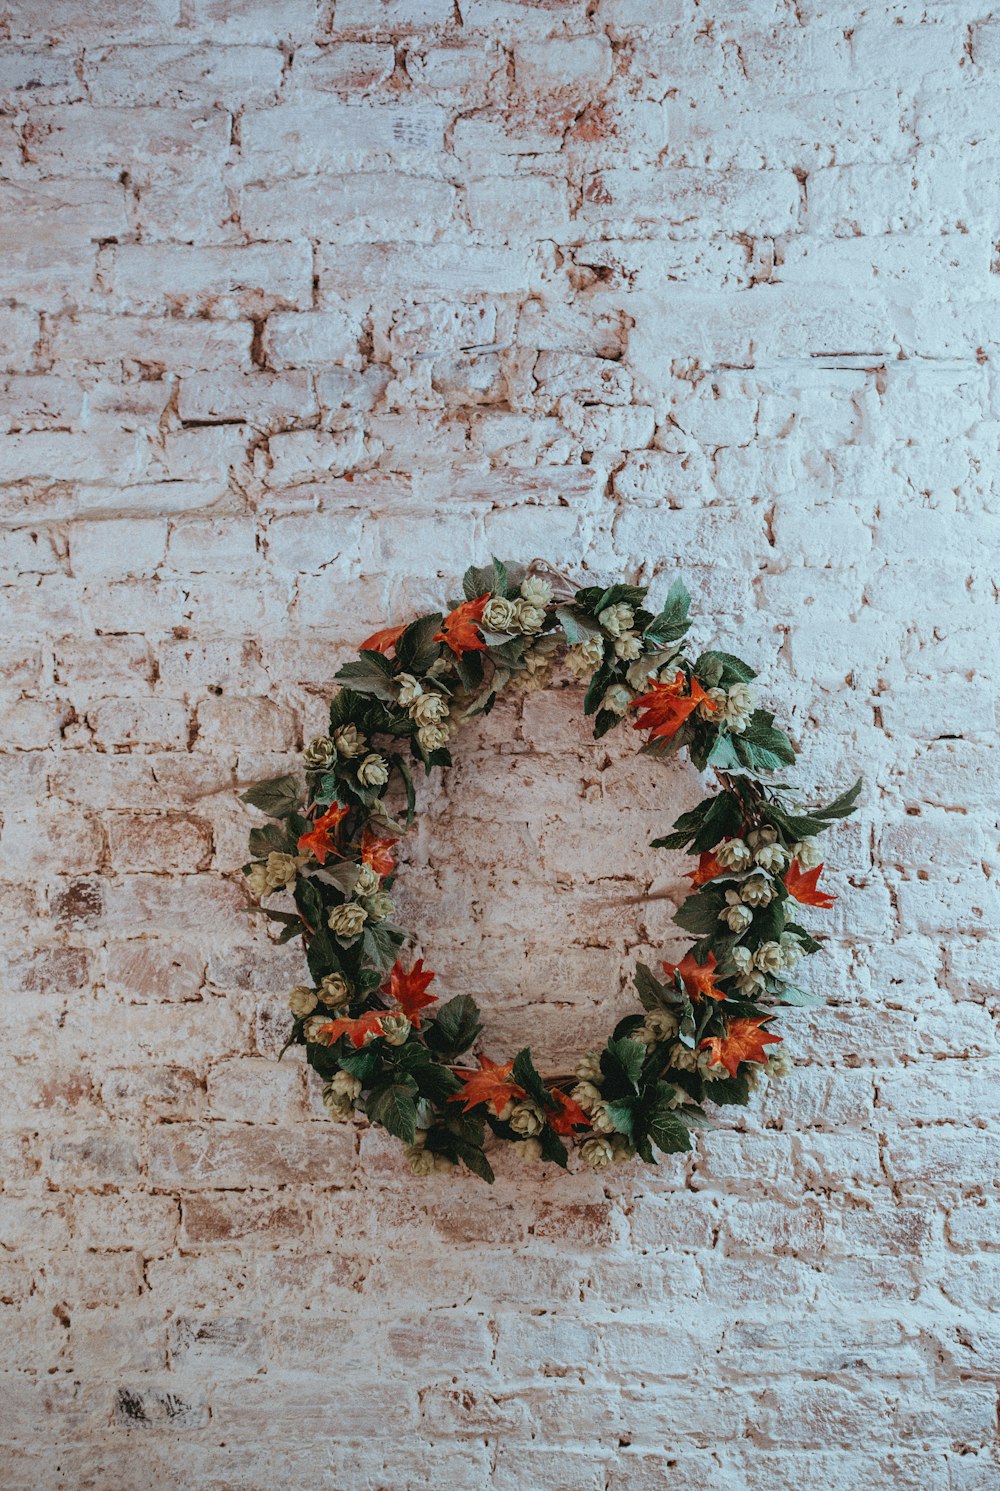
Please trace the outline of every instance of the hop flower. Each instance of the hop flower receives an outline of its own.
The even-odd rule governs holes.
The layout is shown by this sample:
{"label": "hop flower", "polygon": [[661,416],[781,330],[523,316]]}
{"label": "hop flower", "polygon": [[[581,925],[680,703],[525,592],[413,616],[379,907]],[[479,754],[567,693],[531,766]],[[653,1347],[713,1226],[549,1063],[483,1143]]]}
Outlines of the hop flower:
{"label": "hop flower", "polygon": [[771,903],[775,895],[774,887],[767,876],[754,874],[749,877],[741,886],[741,892],[742,900],[751,907],[765,907]]}
{"label": "hop flower", "polygon": [[529,1137],[518,1143],[515,1147],[518,1158],[524,1163],[535,1163],[542,1158],[543,1150],[541,1142],[537,1138]]}
{"label": "hop flower", "polygon": [[341,1070],[336,1072],[327,1085],[329,1089],[347,1098],[353,1102],[362,1092],[362,1082],[355,1076],[345,1071]]}
{"label": "hop flower", "polygon": [[320,1032],[329,1022],[325,1016],[317,1015],[309,1018],[303,1026],[303,1033],[307,1042],[326,1044],[320,1037]]}
{"label": "hop flower", "polygon": [[775,843],[778,838],[778,831],[773,825],[765,824],[751,830],[747,835],[747,840],[751,849],[756,850],[763,846]]}
{"label": "hop flower", "polygon": [[773,941],[768,941],[761,944],[754,954],[753,961],[756,968],[765,974],[776,974],[784,966],[785,958],[784,952],[779,942]]}
{"label": "hop flower", "polygon": [[370,920],[374,922],[380,922],[391,916],[394,910],[394,902],[391,896],[385,891],[380,891],[367,899],[367,907]]}
{"label": "hop flower", "polygon": [[426,752],[431,752],[445,746],[449,738],[449,730],[445,726],[438,724],[429,724],[417,729],[417,739]]}
{"label": "hop flower", "polygon": [[306,986],[297,986],[290,991],[288,998],[288,1007],[295,1018],[301,1018],[310,1014],[316,1008],[318,1001],[315,990]]}
{"label": "hop flower", "polygon": [[765,1068],[768,1077],[774,1080],[780,1080],[789,1075],[793,1069],[794,1065],[792,1056],[783,1050],[770,1056],[766,1063]]}
{"label": "hop flower", "polygon": [[513,1130],[520,1135],[527,1137],[537,1136],[545,1126],[545,1117],[537,1105],[530,1101],[523,1101],[514,1104],[511,1112],[508,1121]]}
{"label": "hop flower", "polygon": [[753,965],[753,955],[750,949],[740,944],[732,948],[731,959],[738,974],[743,974],[749,971]]}
{"label": "hop flower", "polygon": [[763,846],[754,853],[754,861],[755,865],[770,872],[781,874],[787,863],[787,854],[784,848],[778,843]]}
{"label": "hop flower", "polygon": [[680,1071],[697,1071],[697,1056],[696,1052],[679,1043],[675,1043],[670,1049],[669,1056],[670,1065]]}
{"label": "hop flower", "polygon": [[252,896],[259,901],[269,893],[271,889],[265,864],[253,864],[246,873],[247,888]]}
{"label": "hop flower", "polygon": [[678,1029],[678,1021],[675,1015],[663,1009],[657,1008],[646,1013],[644,1025],[653,1032],[657,1040],[663,1040],[675,1035]]}
{"label": "hop flower", "polygon": [[411,718],[421,727],[439,723],[445,719],[449,712],[448,702],[442,695],[436,692],[422,694],[412,702],[408,711]]}
{"label": "hop flower", "polygon": [[333,738],[338,755],[345,759],[349,759],[362,754],[367,750],[367,742],[352,722],[339,727],[334,731]]}
{"label": "hop flower", "polygon": [[590,637],[568,649],[565,660],[568,670],[577,678],[586,677],[599,667],[604,658],[604,641],[599,637]]}
{"label": "hop flower", "polygon": [[518,631],[523,633],[532,634],[540,631],[544,625],[546,613],[542,607],[522,597],[513,603],[514,615],[514,624]]}
{"label": "hop flower", "polygon": [[615,1125],[608,1113],[606,1104],[602,1101],[593,1110],[590,1116],[591,1120],[591,1125],[595,1132],[601,1134],[610,1134],[615,1132]]}
{"label": "hop flower", "polygon": [[383,1036],[389,1046],[402,1046],[406,1041],[412,1028],[410,1020],[403,1014],[388,1014],[382,1018],[381,1025]]}
{"label": "hop flower", "polygon": [[427,1177],[436,1171],[435,1154],[422,1146],[410,1145],[405,1148],[406,1163],[411,1174],[416,1177]]}
{"label": "hop flower", "polygon": [[373,894],[378,888],[381,882],[381,878],[373,868],[366,864],[362,864],[355,882],[353,894],[357,896],[364,896]]}
{"label": "hop flower", "polygon": [[754,692],[744,683],[736,683],[730,689],[724,705],[724,719],[732,733],[743,733],[750,722],[755,704]]}
{"label": "hop flower", "polygon": [[514,628],[516,615],[515,606],[511,601],[501,597],[493,597],[484,608],[481,621],[482,627],[487,631],[499,633],[511,632]]}
{"label": "hop flower", "polygon": [[535,576],[527,576],[520,585],[520,594],[523,599],[540,608],[547,606],[552,601],[552,588],[550,583],[545,579]]}
{"label": "hop flower", "polygon": [[317,770],[327,769],[333,764],[337,753],[335,744],[332,738],[328,736],[319,736],[310,741],[303,753],[303,759],[307,768]]}
{"label": "hop flower", "polygon": [[582,1082],[600,1082],[602,1075],[599,1053],[595,1050],[589,1050],[575,1068],[575,1074]]}
{"label": "hop flower", "polygon": [[638,692],[644,692],[648,687],[650,679],[657,669],[659,659],[656,654],[640,654],[626,671],[626,680],[630,688]]}
{"label": "hop flower", "polygon": [[621,683],[614,683],[606,691],[601,702],[601,708],[609,711],[621,717],[625,714],[633,697],[632,692],[627,686]]}
{"label": "hop flower", "polygon": [[751,862],[751,852],[746,842],[741,838],[736,837],[726,841],[714,851],[717,862],[724,867],[739,871],[748,868]]}
{"label": "hop flower", "polygon": [[815,868],[823,862],[823,856],[817,838],[811,837],[795,844],[791,851],[791,858],[798,861],[801,870],[807,871]]}
{"label": "hop flower", "polygon": [[764,976],[758,971],[752,969],[739,976],[736,980],[736,985],[738,992],[748,997],[752,997],[764,987]]}
{"label": "hop flower", "polygon": [[322,1100],[329,1116],[334,1122],[345,1122],[350,1121],[354,1111],[353,1101],[347,1096],[336,1092],[329,1083],[323,1090]]}
{"label": "hop flower", "polygon": [[615,653],[618,658],[630,662],[636,660],[642,653],[642,644],[640,638],[634,633],[630,632],[624,634],[615,641],[614,646]]}
{"label": "hop flower", "polygon": [[708,690],[704,699],[698,704],[697,711],[699,717],[717,724],[722,716],[723,709],[727,698],[726,691],[717,687],[713,687]]}
{"label": "hop flower", "polygon": [[407,709],[418,699],[423,695],[423,689],[421,683],[411,674],[404,672],[398,675],[396,680],[399,686],[398,701],[399,705]]}
{"label": "hop flower", "polygon": [[573,1088],[570,1095],[577,1103],[584,1112],[590,1114],[597,1106],[603,1102],[603,1097],[600,1089],[592,1081],[584,1080],[577,1083]]}
{"label": "hop flower", "polygon": [[799,939],[792,934],[786,932],[781,934],[780,943],[785,967],[790,969],[796,966],[803,956],[803,950]]}
{"label": "hop flower", "polygon": [[697,1066],[703,1077],[710,1081],[724,1079],[729,1075],[727,1068],[722,1064],[713,1060],[708,1050],[702,1050],[698,1055]]}
{"label": "hop flower", "polygon": [[615,1164],[625,1163],[633,1158],[635,1154],[634,1146],[625,1135],[615,1134],[611,1139],[613,1151],[613,1160]]}
{"label": "hop flower", "polygon": [[346,978],[340,973],[332,973],[323,977],[320,983],[320,998],[323,1004],[332,1009],[342,1008],[348,1005],[352,996],[352,989]]}
{"label": "hop flower", "polygon": [[389,778],[389,768],[384,758],[375,752],[367,755],[357,768],[358,781],[362,786],[371,787],[379,787],[385,785]]}
{"label": "hop flower", "polygon": [[597,617],[598,622],[607,633],[617,639],[632,628],[634,621],[634,609],[625,602],[618,602],[600,612]]}
{"label": "hop flower", "polygon": [[273,852],[268,855],[265,870],[267,884],[270,890],[289,889],[295,884],[299,866],[299,860],[290,854],[277,852]]}
{"label": "hop flower", "polygon": [[581,1157],[586,1164],[595,1169],[601,1169],[610,1166],[615,1160],[615,1147],[610,1139],[602,1136],[593,1136],[586,1139],[580,1147]]}
{"label": "hop flower", "polygon": [[735,890],[727,890],[725,894],[727,904],[719,913],[719,919],[725,921],[732,932],[741,933],[749,927],[752,921],[752,911],[746,906],[742,904],[742,900],[739,892]]}
{"label": "hop flower", "polygon": [[337,935],[346,939],[356,938],[360,934],[369,915],[364,907],[352,902],[342,904],[333,908],[328,915],[328,926]]}

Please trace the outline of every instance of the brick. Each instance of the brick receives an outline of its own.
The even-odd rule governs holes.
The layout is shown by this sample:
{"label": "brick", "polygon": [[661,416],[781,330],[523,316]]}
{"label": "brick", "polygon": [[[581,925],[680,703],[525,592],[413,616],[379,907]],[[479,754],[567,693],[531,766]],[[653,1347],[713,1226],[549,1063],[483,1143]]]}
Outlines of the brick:
{"label": "brick", "polygon": [[450,220],[455,203],[454,189],[447,183],[432,179],[385,174],[361,173],[348,176],[327,175],[315,181],[288,180],[250,186],[242,193],[240,213],[244,229],[254,237],[283,238],[315,237],[321,242],[364,242],[373,238],[422,244],[432,241]]}
{"label": "brick", "polygon": [[280,309],[303,309],[311,304],[311,259],[305,244],[252,244],[239,249],[177,245],[122,245],[116,253],[112,275],[116,307],[122,313],[167,311],[171,314],[206,314],[216,317],[244,317]]}
{"label": "brick", "polygon": [[253,161],[259,174],[293,175],[343,171],[411,157],[418,161],[442,149],[445,120],[444,110],[428,106],[370,107],[312,103],[244,113],[241,129],[241,148]]}
{"label": "brick", "polygon": [[310,378],[304,374],[274,375],[255,373],[228,376],[217,374],[187,377],[181,383],[178,401],[178,413],[183,420],[195,422],[246,423],[257,428],[279,427],[288,422],[308,419],[318,412]]}

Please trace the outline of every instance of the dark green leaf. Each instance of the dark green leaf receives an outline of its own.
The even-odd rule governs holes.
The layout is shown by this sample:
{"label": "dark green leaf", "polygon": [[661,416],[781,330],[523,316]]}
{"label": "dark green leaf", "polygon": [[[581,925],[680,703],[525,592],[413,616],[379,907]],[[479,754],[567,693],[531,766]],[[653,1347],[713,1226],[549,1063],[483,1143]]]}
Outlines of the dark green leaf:
{"label": "dark green leaf", "polygon": [[393,754],[388,758],[390,765],[395,767],[403,780],[407,806],[405,822],[408,827],[414,822],[416,799],[416,794],[412,776],[403,758],[397,754]]}
{"label": "dark green leaf", "polygon": [[705,1097],[718,1105],[735,1105],[744,1106],[749,1102],[750,1088],[746,1075],[741,1075],[736,1078],[729,1078],[719,1081],[705,1082],[704,1087]]}
{"label": "dark green leaf", "polygon": [[594,638],[602,638],[602,631],[588,611],[569,605],[563,605],[556,608],[555,614],[563,628],[567,641],[572,646]]}
{"label": "dark green leaf", "polygon": [[[647,1131],[652,1143],[661,1151],[668,1154],[689,1151],[692,1147],[689,1130],[677,1115],[676,1111],[666,1099],[660,1099],[652,1110],[647,1121]],[[666,1087],[670,1084],[661,1084]]]}
{"label": "dark green leaf", "polygon": [[455,1151],[457,1155],[471,1172],[492,1185],[495,1178],[494,1173],[481,1147],[475,1145],[463,1139],[456,1137],[454,1141]]}
{"label": "dark green leaf", "polygon": [[785,927],[786,931],[794,934],[807,954],[813,954],[821,951],[822,943],[799,924],[792,922],[787,922]]}
{"label": "dark green leaf", "polygon": [[493,565],[486,567],[469,566],[463,578],[463,592],[466,600],[474,600],[485,594],[492,592],[495,579],[495,573]]}
{"label": "dark green leaf", "polygon": [[614,665],[605,663],[594,674],[586,692],[584,700],[584,713],[589,716],[597,711],[615,671]]}
{"label": "dark green leaf", "polygon": [[251,854],[258,858],[266,858],[271,851],[294,853],[296,848],[296,841],[274,823],[253,828],[249,836],[249,849]]}
{"label": "dark green leaf", "polygon": [[622,717],[613,711],[600,709],[597,714],[593,734],[594,739],[600,739],[611,730],[622,723]]}
{"label": "dark green leaf", "polygon": [[605,1106],[605,1111],[608,1117],[615,1127],[615,1131],[631,1138],[635,1128],[636,1112],[641,1100],[637,1097],[626,1097],[621,1099],[607,1102]]}
{"label": "dark green leaf", "polygon": [[392,666],[386,657],[374,650],[363,650],[356,661],[347,662],[335,675],[335,679],[348,683],[354,692],[394,703],[399,689],[393,680]]}
{"label": "dark green leaf", "polygon": [[624,603],[633,608],[640,606],[645,599],[648,592],[648,587],[636,586],[623,583],[616,583],[602,593],[595,607],[595,613],[599,615],[602,611],[615,604]]}
{"label": "dark green leaf", "polygon": [[340,1068],[359,1079],[366,1085],[379,1067],[384,1048],[382,1041],[357,1050],[349,1046],[343,1052],[339,1060]]}
{"label": "dark green leaf", "polygon": [[646,1056],[646,1045],[630,1040],[615,1040],[611,1039],[601,1054],[600,1061],[602,1072],[607,1080],[625,1091],[636,1088]]}
{"label": "dark green leaf", "polygon": [[724,839],[738,834],[742,821],[742,810],[738,799],[728,791],[722,791],[713,799],[702,823],[696,833],[692,846],[692,852],[700,853],[714,847]]}
{"label": "dark green leaf", "polygon": [[302,801],[302,786],[294,776],[286,775],[256,784],[241,795],[241,800],[276,818],[285,818],[296,812]]}
{"label": "dark green leaf", "polygon": [[414,1142],[416,1134],[416,1109],[414,1101],[415,1085],[409,1082],[393,1084],[373,1090],[367,1097],[365,1104],[367,1114],[373,1122],[381,1123],[390,1133],[409,1144]]}
{"label": "dark green leaf", "polygon": [[559,1136],[547,1124],[538,1136],[541,1144],[543,1159],[556,1164],[565,1169],[568,1162],[568,1153],[565,1145]]}
{"label": "dark green leaf", "polygon": [[461,1090],[462,1084],[458,1077],[446,1067],[433,1062],[414,1068],[413,1075],[421,1096],[436,1104],[443,1104],[452,1096]]}
{"label": "dark green leaf", "polygon": [[362,945],[365,958],[381,970],[389,970],[395,961],[396,955],[404,940],[404,934],[400,931],[384,923],[368,923],[364,926]]}
{"label": "dark green leaf", "polygon": [[443,617],[440,613],[433,613],[419,618],[409,625],[396,644],[395,651],[401,670],[420,677],[425,674],[440,654],[440,644],[433,641],[434,633],[440,629]]}
{"label": "dark green leaf", "polygon": [[680,640],[688,631],[691,623],[688,616],[691,598],[682,581],[677,577],[672,585],[663,607],[658,615],[654,616],[645,628],[644,637],[661,646]]}
{"label": "dark green leaf", "polygon": [[425,1039],[432,1050],[456,1056],[467,1050],[482,1030],[479,1009],[471,995],[463,994],[454,997],[439,1008],[434,1019],[428,1023]]}
{"label": "dark green leaf", "polygon": [[529,1048],[522,1048],[514,1058],[512,1073],[513,1080],[526,1091],[529,1097],[545,1110],[549,1106],[550,1100],[540,1076],[533,1065]]}
{"label": "dark green leaf", "polygon": [[676,924],[697,935],[708,935],[721,929],[719,914],[725,902],[724,894],[716,887],[707,887],[690,896],[680,905],[673,918]]}

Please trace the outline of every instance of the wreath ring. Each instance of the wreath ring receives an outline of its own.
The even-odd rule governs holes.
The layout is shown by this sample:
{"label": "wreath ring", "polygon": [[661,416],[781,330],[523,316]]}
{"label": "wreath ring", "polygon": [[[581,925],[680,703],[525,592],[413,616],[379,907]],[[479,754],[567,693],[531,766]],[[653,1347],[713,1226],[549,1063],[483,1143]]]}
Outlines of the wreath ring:
{"label": "wreath ring", "polygon": [[[301,937],[312,981],[288,995],[293,1024],[284,1048],[299,1044],[323,1081],[323,1102],[332,1119],[348,1122],[359,1109],[403,1142],[410,1172],[422,1176],[463,1166],[490,1182],[494,1176],[483,1145],[489,1135],[515,1144],[521,1158],[567,1164],[569,1139],[592,1168],[691,1149],[691,1132],[710,1123],[703,1104],[745,1104],[763,1074],[777,1080],[791,1066],[771,1025],[779,1007],[818,1003],[794,982],[794,967],[822,944],[791,915],[793,903],[828,908],[836,898],[819,888],[818,834],[854,811],[862,781],[823,807],[803,809],[772,774],[794,763],[797,752],[770,712],[756,705],[749,665],[729,653],[709,649],[691,661],[684,651],[691,597],[678,579],[657,612],[646,608],[647,587],[622,583],[578,588],[541,559],[526,565],[496,560],[464,574],[464,598],[440,612],[377,632],[338,673],[327,733],[304,750],[305,782],[290,774],[253,786],[241,799],[274,820],[251,831],[245,883],[283,942]],[[617,1023],[603,1050],[587,1052],[573,1075],[542,1076],[526,1047],[505,1063],[465,1057],[482,1032],[478,1006],[466,993],[439,1004],[422,957],[406,966],[400,952],[413,938],[394,921],[395,846],[415,817],[416,797],[410,762],[430,771],[451,766],[450,742],[462,722],[491,709],[500,689],[544,687],[558,652],[576,677],[589,677],[583,705],[598,738],[627,720],[647,738],[641,752],[666,760],[685,749],[699,770],[713,769],[719,787],[650,845],[699,857],[675,922],[697,938],[677,964],[637,965],[633,979],[641,1008]],[[397,783],[406,797],[402,823],[390,815],[385,797]],[[262,905],[281,893],[290,903]]]}

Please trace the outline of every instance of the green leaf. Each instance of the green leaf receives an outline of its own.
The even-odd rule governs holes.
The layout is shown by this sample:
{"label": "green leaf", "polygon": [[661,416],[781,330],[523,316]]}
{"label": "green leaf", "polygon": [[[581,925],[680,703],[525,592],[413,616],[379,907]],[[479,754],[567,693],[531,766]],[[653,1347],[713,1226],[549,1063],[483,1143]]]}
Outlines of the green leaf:
{"label": "green leaf", "polygon": [[378,1042],[358,1050],[349,1047],[343,1051],[339,1059],[340,1068],[367,1084],[381,1064],[383,1042]]}
{"label": "green leaf", "polygon": [[368,961],[384,971],[392,968],[396,955],[404,940],[404,934],[386,923],[367,923],[364,927],[362,941],[363,955]]}
{"label": "green leaf", "polygon": [[601,629],[587,611],[567,604],[556,608],[555,614],[563,629],[568,643],[574,645],[596,638],[604,640]]}
{"label": "green leaf", "polygon": [[740,659],[726,652],[711,650],[701,654],[694,665],[694,671],[703,682],[709,682],[709,686],[720,686],[727,689],[737,682],[748,683],[758,676],[756,672]]}
{"label": "green leaf", "polygon": [[[668,1154],[688,1151],[692,1148],[692,1144],[689,1131],[665,1097],[656,1103],[647,1119],[647,1129],[650,1140],[660,1151]],[[660,1084],[668,1088],[670,1084]]]}
{"label": "green leaf", "polygon": [[395,702],[399,690],[393,679],[392,665],[383,655],[373,650],[363,650],[356,661],[348,662],[334,675],[336,679],[349,684],[354,692],[389,702]]}
{"label": "green leaf", "polygon": [[863,777],[859,777],[855,784],[825,807],[814,810],[814,816],[828,820],[845,818],[849,816],[855,811],[857,800],[863,786]]}
{"label": "green leaf", "polygon": [[329,1080],[343,1067],[343,1062],[335,1047],[331,1047],[321,1043],[306,1043],[306,1057],[309,1064],[324,1080]]}
{"label": "green leaf", "polygon": [[482,1030],[479,1007],[470,995],[461,994],[448,1001],[439,1008],[433,1020],[428,1023],[425,1037],[427,1044],[432,1050],[458,1056],[469,1048]]}
{"label": "green leaf", "polygon": [[512,1073],[513,1080],[526,1091],[529,1097],[544,1110],[550,1106],[550,1099],[539,1074],[533,1064],[529,1048],[522,1048],[514,1058]]}
{"label": "green leaf", "polygon": [[626,1097],[619,1100],[610,1101],[605,1104],[605,1111],[608,1117],[615,1127],[615,1131],[632,1138],[635,1129],[636,1111],[641,1099],[637,1097]]}
{"label": "green leaf", "polygon": [[252,856],[265,859],[271,851],[294,853],[296,845],[294,839],[275,824],[269,824],[251,829],[248,846]]}
{"label": "green leaf", "polygon": [[600,739],[612,729],[622,724],[622,717],[613,711],[600,709],[597,714],[593,734],[594,739]]}
{"label": "green leaf", "polygon": [[453,1142],[455,1151],[457,1155],[471,1172],[491,1184],[495,1181],[495,1176],[482,1148],[456,1136]]}
{"label": "green leaf", "polygon": [[495,571],[493,565],[489,567],[482,567],[470,566],[463,577],[463,592],[466,600],[474,600],[485,594],[492,592],[495,579]]}
{"label": "green leaf", "polygon": [[436,1104],[442,1104],[462,1089],[462,1084],[459,1078],[446,1067],[431,1060],[428,1064],[414,1068],[413,1077],[421,1095]]}
{"label": "green leaf", "polygon": [[821,998],[789,984],[781,984],[775,991],[775,996],[779,1002],[791,1006],[807,1008],[817,1007],[824,1002]]}
{"label": "green leaf", "polygon": [[733,738],[736,751],[747,764],[763,770],[774,770],[783,765],[793,764],[796,759],[796,753],[787,736],[773,725],[774,716],[768,711],[759,709],[754,711],[746,730]]}
{"label": "green leaf", "polygon": [[636,1088],[646,1056],[646,1045],[628,1039],[620,1040],[611,1039],[600,1056],[600,1065],[605,1078],[612,1083],[627,1090]]}
{"label": "green leaf", "polygon": [[673,1011],[681,1001],[682,997],[677,989],[660,981],[644,963],[637,963],[634,976],[634,983],[641,1003],[646,1011],[660,1008]]}
{"label": "green leaf", "polygon": [[689,611],[691,597],[682,581],[677,577],[672,585],[662,609],[647,625],[643,635],[650,641],[659,645],[665,645],[680,640],[690,628]]}
{"label": "green leaf", "polygon": [[416,1138],[416,1110],[413,1094],[416,1088],[411,1082],[393,1084],[373,1090],[368,1096],[365,1103],[366,1112],[371,1120],[381,1124],[392,1134],[410,1145]]}
{"label": "green leaf", "polygon": [[794,934],[807,954],[813,954],[822,950],[822,943],[811,934],[802,925],[792,922],[787,922],[785,927],[786,931]]}
{"label": "green leaf", "polygon": [[755,910],[752,926],[752,935],[761,942],[778,941],[785,930],[784,902],[776,896],[768,906]]}
{"label": "green leaf", "polygon": [[297,812],[302,802],[302,786],[293,775],[285,775],[256,784],[243,793],[240,800],[262,811],[275,818],[285,818]]}
{"label": "green leaf", "polygon": [[599,708],[605,692],[614,675],[615,669],[613,664],[604,663],[594,674],[586,692],[584,700],[584,711],[587,716],[595,713]]}
{"label": "green leaf", "polygon": [[735,1105],[744,1106],[749,1102],[750,1092],[749,1082],[745,1075],[741,1075],[736,1078],[731,1078],[704,1083],[705,1097],[718,1105]]}
{"label": "green leaf", "polygon": [[721,771],[739,770],[744,763],[740,759],[735,746],[733,738],[728,732],[719,731],[706,758],[706,765],[711,766]]}
{"label": "green leaf", "polygon": [[698,936],[707,935],[721,928],[719,913],[725,902],[724,894],[716,887],[707,887],[686,898],[677,910],[673,919],[676,924]]}
{"label": "green leaf", "polygon": [[648,587],[636,586],[623,583],[616,583],[602,593],[594,608],[595,614],[599,615],[602,611],[615,604],[624,603],[633,608],[641,606],[648,593]]}
{"label": "green leaf", "polygon": [[713,798],[702,823],[696,833],[691,847],[693,853],[700,853],[714,847],[723,839],[738,834],[742,821],[742,811],[738,798],[728,791],[723,791]]}
{"label": "green leaf", "polygon": [[556,1164],[565,1169],[568,1162],[568,1150],[558,1134],[546,1124],[538,1137],[541,1145],[543,1159]]}
{"label": "green leaf", "polygon": [[397,754],[393,754],[388,759],[391,766],[395,767],[403,780],[407,806],[405,820],[407,828],[413,823],[415,814],[416,794],[412,776],[403,758]]}
{"label": "green leaf", "polygon": [[470,693],[475,693],[483,683],[484,674],[482,653],[478,651],[468,651],[460,658],[455,658],[455,666],[464,689]]}
{"label": "green leaf", "polygon": [[433,613],[419,618],[408,626],[397,642],[395,651],[401,670],[419,677],[425,674],[440,654],[440,644],[434,642],[433,636],[440,628],[443,618],[442,613]]}

